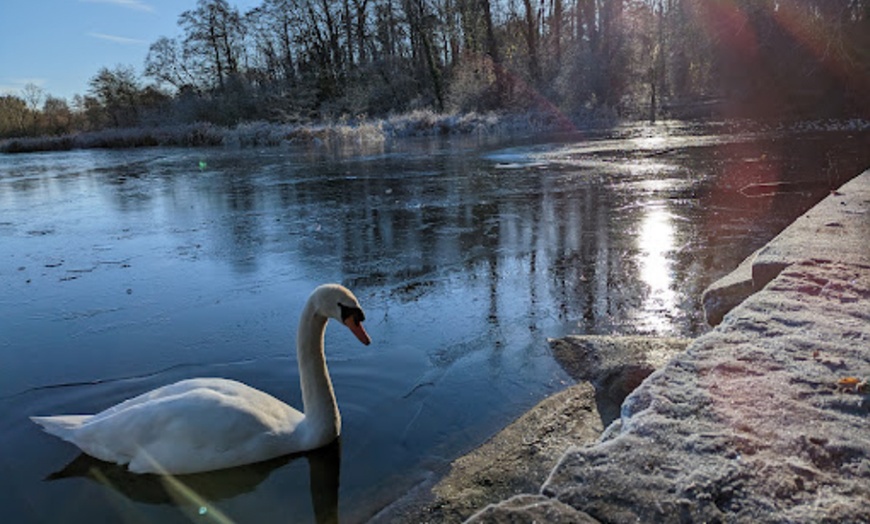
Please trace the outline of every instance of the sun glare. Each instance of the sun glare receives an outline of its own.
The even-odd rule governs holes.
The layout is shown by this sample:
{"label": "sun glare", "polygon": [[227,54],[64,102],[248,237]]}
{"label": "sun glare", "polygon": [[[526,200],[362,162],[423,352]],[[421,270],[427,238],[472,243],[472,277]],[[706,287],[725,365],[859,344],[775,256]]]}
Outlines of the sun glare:
{"label": "sun glare", "polygon": [[652,331],[660,335],[672,329],[671,320],[677,309],[676,296],[673,287],[673,276],[669,255],[674,248],[673,216],[660,204],[653,204],[646,208],[646,214],[638,231],[637,244],[640,254],[640,279],[647,287],[648,292],[645,298],[640,320],[640,328],[644,331]]}

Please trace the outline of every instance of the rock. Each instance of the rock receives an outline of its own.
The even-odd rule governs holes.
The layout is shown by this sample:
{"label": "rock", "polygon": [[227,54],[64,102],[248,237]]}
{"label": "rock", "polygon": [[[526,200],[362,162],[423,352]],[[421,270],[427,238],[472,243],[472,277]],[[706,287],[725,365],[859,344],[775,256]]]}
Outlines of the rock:
{"label": "rock", "polygon": [[[432,488],[430,497],[419,497],[415,500],[386,510],[372,520],[379,522],[451,523],[462,521],[487,505],[521,493],[536,493],[567,448],[589,444],[598,439],[602,431],[600,417],[595,407],[594,392],[590,384],[582,382],[544,400],[477,449],[453,462],[448,474]],[[534,507],[533,511],[537,514],[551,509]]]}
{"label": "rock", "polygon": [[582,335],[549,340],[554,356],[566,372],[577,381],[590,381],[595,388],[595,397],[598,411],[605,427],[619,416],[621,406],[624,400],[646,377],[688,346],[690,339],[659,337]]}
{"label": "rock", "polygon": [[[601,435],[603,427],[618,416],[623,399],[651,373],[689,345],[688,339],[629,336],[570,336],[549,341],[555,357],[572,377],[582,382],[546,399],[477,449],[453,462],[450,472],[435,485],[384,511],[373,520],[377,522],[459,522],[472,516],[474,522],[596,522],[588,516],[562,503],[535,495],[567,449],[594,443]],[[509,498],[508,506],[486,505]]]}
{"label": "rock", "polygon": [[702,301],[706,322],[712,326],[718,325],[727,313],[742,302],[755,291],[752,278],[752,267],[758,250],[746,259],[733,271],[711,284],[702,294]]}
{"label": "rock", "polygon": [[534,522],[553,524],[598,524],[599,522],[586,514],[578,511],[572,507],[553,499],[538,495],[517,495],[500,504],[487,506],[485,509],[471,517],[467,522],[478,524],[524,524]]}
{"label": "rock", "polygon": [[867,396],[836,391],[841,376],[870,376],[870,267],[808,262],[790,267],[764,289],[737,307],[717,329],[701,337],[683,354],[672,360],[625,400],[621,428],[596,446],[568,451],[541,492],[605,522],[846,522],[870,522],[870,433],[866,430],[870,406]]}

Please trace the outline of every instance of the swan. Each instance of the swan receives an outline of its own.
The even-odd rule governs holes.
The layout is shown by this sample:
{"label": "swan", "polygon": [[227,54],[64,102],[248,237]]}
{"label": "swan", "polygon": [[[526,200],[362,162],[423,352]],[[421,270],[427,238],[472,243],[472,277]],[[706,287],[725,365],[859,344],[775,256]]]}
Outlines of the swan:
{"label": "swan", "polygon": [[337,284],[324,284],[314,290],[303,308],[297,332],[297,355],[304,412],[300,412],[270,395],[239,382],[220,378],[193,378],[166,385],[127,400],[94,415],[35,416],[30,418],[48,433],[74,444],[87,454],[104,461],[124,465],[133,473],[188,474],[234,467],[319,448],[334,441],[340,433],[341,420],[325,358],[323,338],[328,318],[339,320],[366,346],[372,342],[362,324],[365,316],[355,296],[346,288]]}

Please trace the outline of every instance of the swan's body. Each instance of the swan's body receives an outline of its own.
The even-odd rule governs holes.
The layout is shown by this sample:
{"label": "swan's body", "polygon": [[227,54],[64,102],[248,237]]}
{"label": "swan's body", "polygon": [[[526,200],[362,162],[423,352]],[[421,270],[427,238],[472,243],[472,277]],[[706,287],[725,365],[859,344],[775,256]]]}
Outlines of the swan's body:
{"label": "swan's body", "polygon": [[74,444],[87,454],[108,462],[127,464],[130,471],[137,473],[163,473],[178,474],[208,471],[257,462],[292,453],[314,449],[332,442],[340,433],[341,421],[323,351],[323,336],[328,318],[340,319],[365,344],[371,342],[360,323],[365,318],[356,299],[350,291],[338,285],[324,285],[315,290],[304,307],[297,334],[297,349],[304,413],[263,392],[236,381],[217,378],[195,378],[164,386],[125,401],[94,415],[73,415],[30,418],[46,431]]}

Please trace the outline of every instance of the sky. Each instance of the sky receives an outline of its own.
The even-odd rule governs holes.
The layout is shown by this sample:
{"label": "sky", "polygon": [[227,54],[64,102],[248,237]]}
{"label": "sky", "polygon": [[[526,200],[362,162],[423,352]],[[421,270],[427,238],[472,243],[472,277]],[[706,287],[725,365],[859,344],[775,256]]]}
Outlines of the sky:
{"label": "sky", "polygon": [[[32,83],[43,89],[46,94],[71,100],[73,94],[87,94],[89,80],[103,67],[113,68],[118,65],[132,66],[141,77],[149,46],[161,36],[174,37],[180,36],[181,32],[177,24],[178,16],[184,11],[195,7],[197,0],[0,0],[0,94],[20,94],[25,84]],[[259,4],[260,0],[230,0],[242,13]]]}

